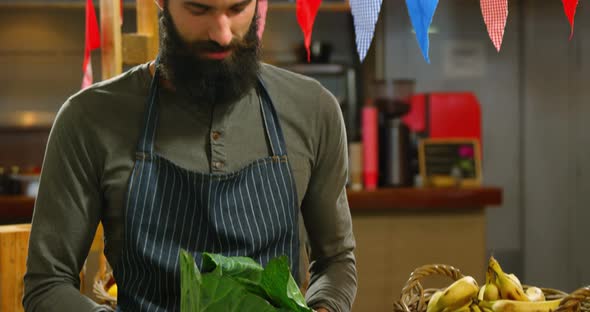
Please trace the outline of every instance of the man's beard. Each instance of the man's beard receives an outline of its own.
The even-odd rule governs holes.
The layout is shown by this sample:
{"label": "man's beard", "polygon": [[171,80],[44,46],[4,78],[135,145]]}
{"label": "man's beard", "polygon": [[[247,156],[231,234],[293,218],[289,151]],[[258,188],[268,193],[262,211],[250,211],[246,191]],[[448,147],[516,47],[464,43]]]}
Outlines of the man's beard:
{"label": "man's beard", "polygon": [[[211,40],[187,42],[181,38],[174,24],[171,15],[165,7],[160,18],[160,56],[158,68],[165,78],[171,82],[178,92],[186,94],[191,100],[200,105],[224,104],[234,102],[246,95],[257,82],[260,66],[259,62],[260,52],[259,39],[257,35],[257,17],[256,13],[250,28],[244,37],[240,39],[233,38],[229,46],[224,47]],[[208,52],[221,52],[230,50],[230,55],[223,60],[215,60],[205,59],[201,55]]]}

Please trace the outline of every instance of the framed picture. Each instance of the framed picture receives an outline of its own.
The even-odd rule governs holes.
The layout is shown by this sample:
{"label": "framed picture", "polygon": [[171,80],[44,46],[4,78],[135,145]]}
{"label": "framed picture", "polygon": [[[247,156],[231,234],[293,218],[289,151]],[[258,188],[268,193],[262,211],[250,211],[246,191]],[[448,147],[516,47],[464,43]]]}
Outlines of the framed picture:
{"label": "framed picture", "polygon": [[471,187],[480,186],[482,181],[481,156],[480,144],[478,140],[469,138],[464,139],[460,138],[446,139],[436,138],[438,139],[424,139],[420,141],[418,154],[419,158],[419,167],[420,175],[425,186],[442,187]]}

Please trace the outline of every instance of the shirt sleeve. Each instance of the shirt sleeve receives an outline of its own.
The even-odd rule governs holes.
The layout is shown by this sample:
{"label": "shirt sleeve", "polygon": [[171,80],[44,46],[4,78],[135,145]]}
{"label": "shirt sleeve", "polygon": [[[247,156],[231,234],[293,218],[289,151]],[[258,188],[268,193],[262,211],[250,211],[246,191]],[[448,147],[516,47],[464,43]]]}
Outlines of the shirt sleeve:
{"label": "shirt sleeve", "polygon": [[113,311],[107,307],[99,305],[79,292],[79,274],[87,256],[100,219],[101,196],[100,187],[100,174],[102,166],[98,160],[96,142],[82,107],[70,101],[63,105],[58,114],[50,133],[43,164],[38,195],[35,205],[31,229],[26,272],[24,279],[25,290],[23,300],[25,311],[33,312],[72,311]]}
{"label": "shirt sleeve", "polygon": [[309,305],[314,308],[324,307],[332,312],[350,312],[355,297],[357,288],[357,274],[354,253],[355,244],[349,207],[347,199],[346,186],[348,175],[348,157],[346,131],[340,107],[336,99],[326,90],[322,88],[317,104],[319,110],[315,127],[316,139],[316,160],[312,168],[312,172],[307,191],[302,202],[302,213],[309,240],[310,250],[310,283],[306,293],[306,299]]}

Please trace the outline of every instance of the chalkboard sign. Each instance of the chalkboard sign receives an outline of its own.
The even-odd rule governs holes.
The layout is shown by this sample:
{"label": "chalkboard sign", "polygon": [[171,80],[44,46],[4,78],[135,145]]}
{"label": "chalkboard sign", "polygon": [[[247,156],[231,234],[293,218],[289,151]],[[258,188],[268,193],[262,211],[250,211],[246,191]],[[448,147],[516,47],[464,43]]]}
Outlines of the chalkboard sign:
{"label": "chalkboard sign", "polygon": [[432,186],[477,186],[481,185],[481,155],[479,142],[475,139],[424,139],[420,141],[419,150],[419,154],[420,174],[425,185]]}

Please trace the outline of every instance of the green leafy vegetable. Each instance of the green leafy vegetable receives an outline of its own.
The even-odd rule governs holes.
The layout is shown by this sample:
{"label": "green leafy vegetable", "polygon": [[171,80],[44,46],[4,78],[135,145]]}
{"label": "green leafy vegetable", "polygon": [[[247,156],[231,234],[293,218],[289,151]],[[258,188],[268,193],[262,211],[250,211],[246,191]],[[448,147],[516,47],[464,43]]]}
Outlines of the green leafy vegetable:
{"label": "green leafy vegetable", "polygon": [[203,266],[202,268],[204,272],[211,272],[219,267],[222,271],[222,275],[231,277],[247,288],[251,292],[256,294],[263,298],[268,299],[265,291],[260,286],[260,282],[264,268],[262,266],[251,258],[243,257],[227,257],[217,254],[203,253]]}
{"label": "green leafy vegetable", "polygon": [[217,254],[203,253],[203,272],[210,272],[214,270],[219,266],[222,270],[222,274],[234,277],[240,277],[255,281],[260,279],[263,271],[263,267],[251,258],[243,257],[227,257]]}
{"label": "green leafy vegetable", "polygon": [[305,303],[304,298],[290,273],[287,258],[283,257],[272,259],[264,270],[256,261],[246,257],[225,257],[220,255],[203,253],[203,273],[201,273],[195,263],[193,258],[188,252],[181,250],[180,258],[181,278],[181,312],[215,312],[219,311],[266,312],[313,312]]}
{"label": "green leafy vegetable", "polygon": [[181,311],[188,311],[192,312],[197,310],[200,305],[200,295],[199,290],[202,283],[202,277],[193,257],[187,252],[181,249],[180,258],[181,280]]}
{"label": "green leafy vegetable", "polygon": [[262,275],[261,285],[266,291],[274,302],[279,304],[279,306],[288,308],[291,311],[300,311],[302,312],[313,311],[307,307],[305,300],[292,276],[291,276],[288,264],[287,257],[283,256],[282,257],[273,259],[268,263]]}
{"label": "green leafy vegetable", "polygon": [[201,287],[201,294],[202,298],[201,303],[200,310],[194,310],[192,311],[212,312],[223,311],[250,312],[276,312],[277,310],[267,301],[247,291],[247,289],[231,278],[227,276],[223,276],[220,270],[216,270],[208,274],[203,275],[203,287]]}

